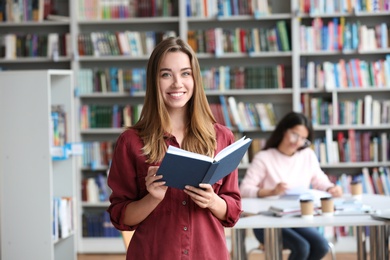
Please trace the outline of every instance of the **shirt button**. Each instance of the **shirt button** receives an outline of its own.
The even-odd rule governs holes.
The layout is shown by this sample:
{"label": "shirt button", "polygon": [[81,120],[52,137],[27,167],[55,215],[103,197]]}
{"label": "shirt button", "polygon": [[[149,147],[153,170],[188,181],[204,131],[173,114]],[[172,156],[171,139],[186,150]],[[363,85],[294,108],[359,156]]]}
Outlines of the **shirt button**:
{"label": "shirt button", "polygon": [[183,230],[186,231],[189,229],[186,227],[184,227]]}
{"label": "shirt button", "polygon": [[184,252],[182,252],[186,255],[188,255],[188,250],[184,250]]}
{"label": "shirt button", "polygon": [[188,203],[186,201],[182,201],[182,205],[186,205]]}

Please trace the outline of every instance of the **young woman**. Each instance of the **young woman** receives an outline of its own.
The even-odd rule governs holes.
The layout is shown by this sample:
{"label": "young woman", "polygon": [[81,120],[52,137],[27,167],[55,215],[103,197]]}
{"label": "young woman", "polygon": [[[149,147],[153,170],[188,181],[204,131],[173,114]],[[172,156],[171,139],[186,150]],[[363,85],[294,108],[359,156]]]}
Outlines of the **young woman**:
{"label": "young woman", "polygon": [[[337,197],[342,195],[342,191],[341,187],[334,185],[327,176],[321,169],[317,158],[313,150],[309,147],[313,134],[311,123],[302,113],[290,112],[282,118],[271,135],[262,151],[258,152],[254,157],[240,185],[240,189],[242,197],[264,197],[277,195],[281,195],[288,189],[301,187],[306,188],[312,188],[329,192],[333,196]],[[316,228],[282,228],[283,243],[283,247],[291,250],[289,260],[321,259],[329,250],[327,241],[318,231]],[[254,229],[254,233],[257,239],[264,244],[264,233],[263,229]]]}
{"label": "young woman", "polygon": [[135,230],[127,252],[127,259],[229,259],[223,227],[231,227],[238,221],[241,211],[241,199],[239,191],[237,170],[212,186],[208,184],[202,184],[198,187],[187,186],[184,190],[169,188],[160,180],[163,176],[156,176],[156,171],[169,145],[210,156],[214,155],[234,141],[234,136],[230,130],[216,122],[211,112],[203,87],[198,60],[189,45],[178,38],[167,38],[157,45],[150,57],[147,68],[147,85],[144,106],[139,121],[120,135],[117,141],[108,178],[108,184],[112,190],[110,200],[111,204],[108,209],[113,225],[120,230]]}

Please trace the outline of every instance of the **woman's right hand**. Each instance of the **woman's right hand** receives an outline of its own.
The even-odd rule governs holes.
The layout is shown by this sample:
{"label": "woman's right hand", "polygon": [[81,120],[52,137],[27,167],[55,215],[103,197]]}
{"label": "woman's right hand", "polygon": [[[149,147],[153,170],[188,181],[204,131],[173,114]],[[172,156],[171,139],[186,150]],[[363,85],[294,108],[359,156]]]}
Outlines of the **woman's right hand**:
{"label": "woman's right hand", "polygon": [[275,188],[274,188],[272,193],[274,194],[272,195],[280,195],[284,194],[287,189],[287,184],[283,182],[279,183],[278,183]]}
{"label": "woman's right hand", "polygon": [[167,182],[163,181],[157,181],[159,180],[164,176],[160,175],[156,175],[157,169],[158,171],[159,166],[149,166],[147,175],[145,178],[145,183],[147,191],[155,198],[161,201],[165,196],[165,194],[168,188],[165,184]]}

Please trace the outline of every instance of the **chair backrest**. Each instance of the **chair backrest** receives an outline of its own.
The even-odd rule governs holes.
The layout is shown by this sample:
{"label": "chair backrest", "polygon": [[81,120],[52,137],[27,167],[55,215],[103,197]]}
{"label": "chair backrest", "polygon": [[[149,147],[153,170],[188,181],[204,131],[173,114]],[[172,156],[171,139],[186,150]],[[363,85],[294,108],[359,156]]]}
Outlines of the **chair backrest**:
{"label": "chair backrest", "polygon": [[134,231],[121,231],[122,236],[126,251],[127,251],[128,246],[132,237],[134,233]]}

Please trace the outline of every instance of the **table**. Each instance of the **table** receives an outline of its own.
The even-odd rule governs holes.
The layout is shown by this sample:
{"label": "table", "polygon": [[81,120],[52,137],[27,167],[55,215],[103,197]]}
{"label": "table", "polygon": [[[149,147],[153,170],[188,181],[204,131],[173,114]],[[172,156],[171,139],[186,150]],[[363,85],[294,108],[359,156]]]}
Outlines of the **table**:
{"label": "table", "polygon": [[[388,223],[378,220],[374,220],[370,215],[340,216],[327,217],[323,216],[316,216],[311,219],[304,219],[300,217],[275,217],[260,214],[241,218],[232,229],[232,242],[233,260],[240,260],[246,259],[245,240],[245,229],[264,228],[265,259],[270,260],[282,260],[282,247],[281,228],[288,228],[330,226],[355,226],[357,233],[357,255],[359,260],[367,259],[365,226],[370,226],[369,238],[370,240],[370,259],[389,259],[389,255],[387,247],[388,243],[389,231]],[[256,213],[267,210],[271,204],[286,203],[286,200],[273,197],[267,198],[242,198],[242,208],[245,213]],[[390,209],[390,196],[377,195],[373,194],[364,194],[361,199],[363,203],[371,206],[373,210],[379,210]]]}

